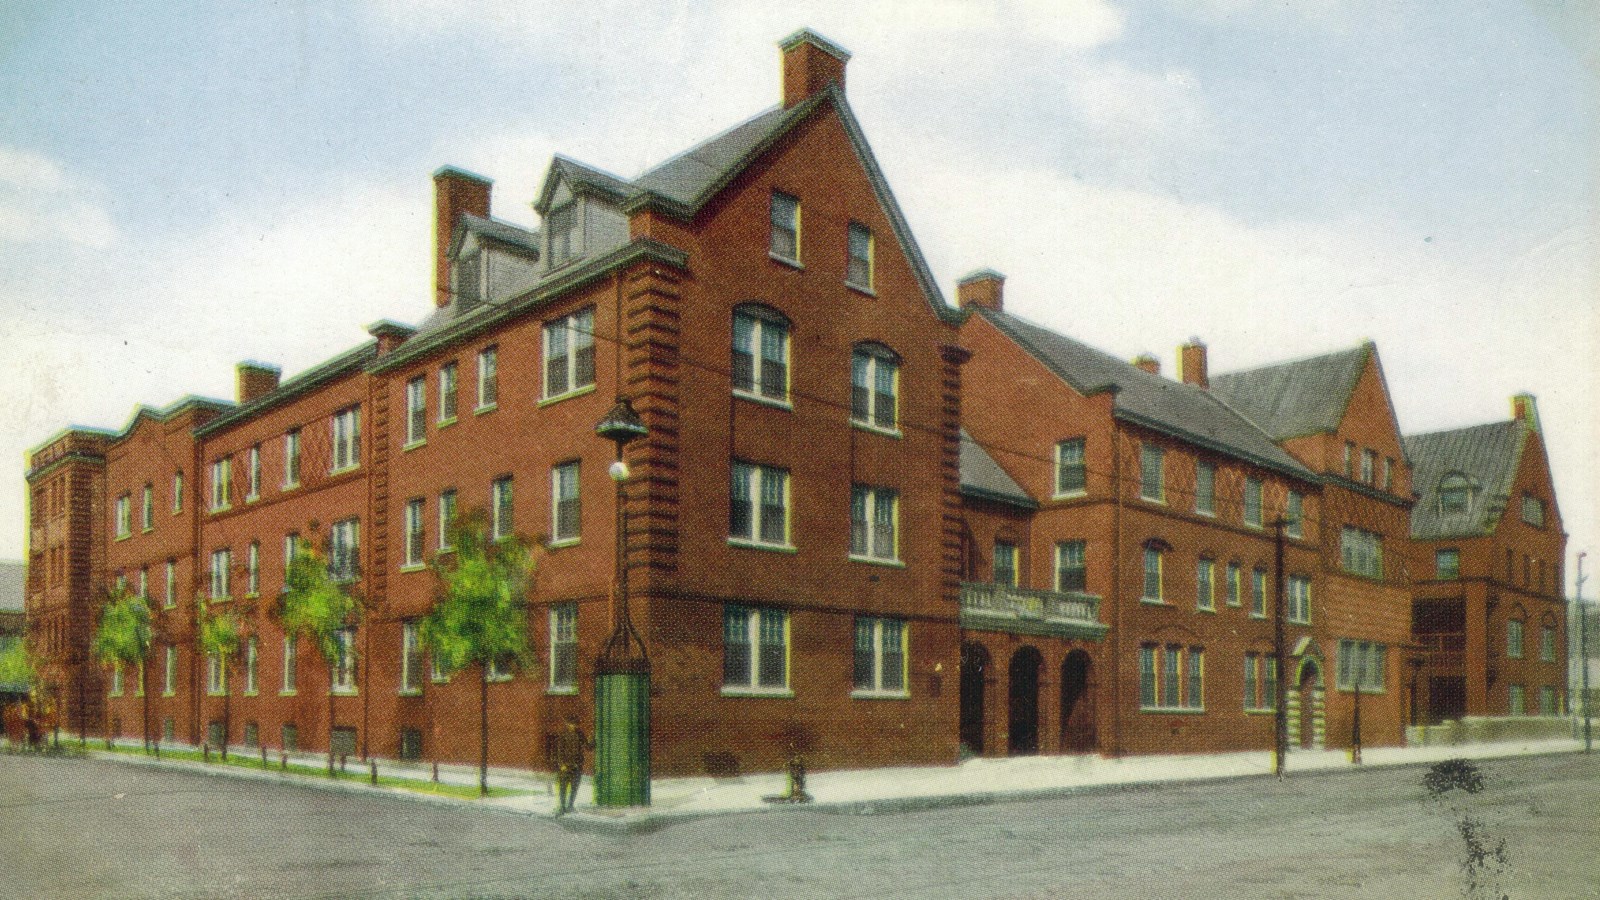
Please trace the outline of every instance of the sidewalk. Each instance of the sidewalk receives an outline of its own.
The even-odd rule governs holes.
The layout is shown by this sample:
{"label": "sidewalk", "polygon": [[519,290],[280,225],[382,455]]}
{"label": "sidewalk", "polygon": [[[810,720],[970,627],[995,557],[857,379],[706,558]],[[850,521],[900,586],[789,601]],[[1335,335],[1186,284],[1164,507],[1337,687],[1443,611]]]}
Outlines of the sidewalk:
{"label": "sidewalk", "polygon": [[[1106,758],[1094,756],[1047,756],[971,759],[955,766],[895,768],[820,772],[808,775],[806,787],[814,802],[803,806],[769,803],[762,798],[783,794],[788,787],[784,773],[766,773],[733,778],[659,778],[652,782],[652,807],[605,810],[592,806],[593,777],[584,777],[576,811],[558,819],[564,826],[619,831],[649,830],[692,818],[730,813],[806,809],[848,814],[867,814],[1034,799],[1091,791],[1116,790],[1168,784],[1271,776],[1270,750],[1228,754]],[[246,778],[291,780],[296,784],[346,791],[374,791],[431,803],[490,809],[504,813],[556,819],[553,783],[547,774],[491,769],[490,785],[516,794],[481,799],[424,794],[401,788],[280,774],[275,771],[170,760],[96,750],[91,742],[89,752],[96,758]],[[1421,747],[1381,747],[1364,750],[1362,767],[1351,765],[1347,750],[1291,751],[1285,764],[1288,777],[1374,767],[1428,764],[1450,758],[1484,758],[1581,752],[1581,740],[1552,740]],[[380,775],[426,785],[432,772],[427,765],[380,762]],[[440,781],[451,785],[476,785],[476,768],[440,766]],[[290,762],[324,765],[326,757],[296,753]],[[350,760],[350,772],[366,772],[366,765]]]}

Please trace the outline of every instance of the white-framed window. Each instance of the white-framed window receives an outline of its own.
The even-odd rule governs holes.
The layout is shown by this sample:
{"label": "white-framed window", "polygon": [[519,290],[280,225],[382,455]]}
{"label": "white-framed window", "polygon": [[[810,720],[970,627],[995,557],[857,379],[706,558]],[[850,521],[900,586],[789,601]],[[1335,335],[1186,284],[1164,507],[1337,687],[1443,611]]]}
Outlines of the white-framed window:
{"label": "white-framed window", "polygon": [[1443,580],[1452,580],[1460,578],[1460,554],[1458,548],[1437,549],[1435,554],[1436,568],[1436,578]]}
{"label": "white-framed window", "polygon": [[1141,445],[1140,461],[1141,465],[1141,475],[1140,490],[1142,499],[1154,502],[1165,502],[1164,487],[1164,449],[1158,446],[1146,443]]}
{"label": "white-framed window", "polygon": [[553,692],[575,692],[577,687],[578,645],[577,627],[578,617],[578,605],[572,602],[553,605],[549,611],[550,657],[549,689]]}
{"label": "white-framed window", "polygon": [[1214,464],[1206,461],[1196,461],[1196,477],[1195,510],[1199,514],[1211,516],[1215,515],[1215,484],[1216,468]]}
{"label": "white-framed window", "polygon": [[1150,602],[1164,602],[1164,552],[1161,546],[1154,544],[1146,544],[1143,553],[1143,573],[1142,600]]}
{"label": "white-framed window", "polygon": [[1522,684],[1510,684],[1508,688],[1508,694],[1509,716],[1523,716],[1527,714],[1525,688]]}
{"label": "white-framed window", "polygon": [[514,532],[514,514],[513,481],[512,476],[504,476],[492,482],[490,507],[491,523],[491,539],[498,540],[510,537]]}
{"label": "white-framed window", "polygon": [[788,670],[789,640],[788,614],[784,610],[727,605],[724,610],[724,691],[787,693],[789,683]]}
{"label": "white-framed window", "polygon": [[763,545],[789,547],[789,474],[787,470],[770,466],[734,461],[731,467],[730,540]]}
{"label": "white-framed window", "polygon": [[855,423],[887,431],[894,431],[898,425],[898,405],[899,365],[896,356],[887,348],[877,343],[858,344],[852,355],[851,419]]}
{"label": "white-framed window", "polygon": [[497,682],[510,680],[513,676],[511,661],[510,657],[498,656],[489,661],[486,672],[487,680]]}
{"label": "white-framed window", "polygon": [[247,639],[244,648],[245,695],[255,695],[258,691],[258,637],[253,635]]}
{"label": "white-framed window", "polygon": [[138,596],[146,600],[149,600],[149,570],[147,566],[140,569],[138,577]]}
{"label": "white-framed window", "polygon": [[544,347],[544,397],[548,399],[574,392],[595,385],[594,309],[590,308],[573,313],[545,324],[543,329]]}
{"label": "white-framed window", "polygon": [[731,368],[732,387],[735,394],[787,404],[789,393],[789,324],[786,318],[770,308],[756,304],[743,304],[734,311]]}
{"label": "white-framed window", "polygon": [[1056,562],[1055,583],[1057,592],[1085,592],[1087,587],[1086,541],[1079,540],[1060,541],[1056,546]]}
{"label": "white-framed window", "polygon": [[347,627],[335,632],[338,649],[333,674],[332,692],[337,693],[356,693],[356,666],[357,662],[356,643],[356,632],[354,627]]}
{"label": "white-framed window", "polygon": [[118,540],[131,536],[131,495],[123,494],[116,499],[114,515],[115,523],[115,535]]}
{"label": "white-framed window", "polygon": [[491,345],[480,350],[477,356],[477,410],[481,411],[494,408],[497,404],[498,389],[497,378],[497,346]]}
{"label": "white-framed window", "polygon": [[846,284],[869,292],[873,290],[875,282],[875,241],[873,233],[867,226],[858,222],[852,222],[848,225]]}
{"label": "white-framed window", "polygon": [[178,647],[170,644],[164,647],[163,682],[162,695],[166,697],[174,696],[176,691],[178,662]]}
{"label": "white-framed window", "polygon": [[298,638],[293,635],[285,635],[283,645],[283,663],[281,687],[281,692],[285,694],[295,694],[297,687],[298,650]]}
{"label": "white-framed window", "polygon": [[1376,477],[1376,453],[1371,449],[1363,449],[1361,454],[1360,467],[1360,480],[1367,484],[1374,484]]}
{"label": "white-framed window", "polygon": [[352,580],[358,577],[359,569],[359,518],[350,518],[334,523],[330,532],[329,564],[330,572],[334,578],[341,580]]}
{"label": "white-framed window", "polygon": [[207,693],[216,697],[227,693],[227,674],[226,660],[219,654],[215,652],[206,653],[207,673]]}
{"label": "white-framed window", "polygon": [[1204,648],[1196,646],[1144,644],[1139,647],[1140,705],[1142,710],[1183,710],[1200,711],[1204,709]]}
{"label": "white-framed window", "polygon": [[1200,558],[1197,564],[1196,576],[1197,594],[1197,609],[1211,611],[1215,610],[1215,561],[1208,558]]}
{"label": "white-framed window", "polygon": [[1520,620],[1512,619],[1507,622],[1506,634],[1507,638],[1506,655],[1507,659],[1522,659],[1524,655],[1525,633],[1524,623]]}
{"label": "white-framed window", "polygon": [[1376,693],[1385,691],[1387,650],[1386,645],[1377,642],[1348,639],[1340,639],[1338,646],[1337,689],[1355,691],[1357,684],[1364,693]]}
{"label": "white-framed window", "polygon": [[211,556],[210,583],[210,598],[216,600],[224,600],[229,598],[230,590],[229,584],[231,564],[231,553],[229,549],[224,548],[214,550]]}
{"label": "white-framed window", "polygon": [[1302,538],[1304,534],[1304,497],[1299,491],[1289,490],[1287,494],[1285,534],[1293,538]]}
{"label": "white-framed window", "polygon": [[1536,528],[1543,528],[1545,521],[1545,505],[1543,500],[1528,494],[1524,494],[1521,500],[1521,517],[1523,522]]}
{"label": "white-framed window", "polygon": [[425,501],[421,498],[413,498],[406,502],[404,521],[405,535],[405,546],[403,566],[409,568],[422,566],[425,542],[424,525],[424,511]]}
{"label": "white-framed window", "polygon": [[1549,624],[1541,627],[1540,654],[1540,660],[1544,662],[1555,662],[1557,651],[1557,629]]}
{"label": "white-framed window", "polygon": [[295,532],[290,532],[285,534],[283,542],[283,562],[285,581],[286,581],[295,556],[299,548],[299,534]]}
{"label": "white-framed window", "polygon": [[457,416],[458,390],[458,364],[453,361],[442,365],[439,371],[439,412],[438,423],[442,425],[454,422]]}
{"label": "white-framed window", "polygon": [[1347,478],[1354,478],[1355,470],[1355,463],[1356,445],[1352,442],[1346,441],[1343,450],[1343,467],[1344,473]]}
{"label": "white-framed window", "polygon": [[283,489],[291,489],[297,487],[300,482],[301,456],[301,430],[297,428],[286,432],[284,436],[284,464]]}
{"label": "white-framed window", "polygon": [[1341,531],[1341,561],[1344,571],[1373,578],[1383,578],[1383,548],[1381,535],[1351,526],[1344,526]]}
{"label": "white-framed window", "polygon": [[409,380],[406,386],[406,444],[410,446],[422,443],[426,440],[426,376],[419,375]]}
{"label": "white-framed window", "polygon": [[1250,616],[1257,618],[1266,618],[1267,596],[1268,590],[1267,586],[1268,574],[1265,568],[1258,567],[1252,571]]}
{"label": "white-framed window", "polygon": [[1084,494],[1086,490],[1086,440],[1082,436],[1058,442],[1056,446],[1056,496],[1071,496]]}
{"label": "white-framed window", "polygon": [[993,583],[1013,587],[1017,586],[1018,560],[1018,549],[1016,545],[1003,541],[996,541],[993,550]]}
{"label": "white-framed window", "polygon": [[172,608],[176,607],[177,587],[177,565],[175,559],[168,559],[165,564],[164,577],[165,575],[163,602],[165,608]]}
{"label": "white-framed window", "polygon": [[142,489],[141,524],[142,530],[147,532],[154,529],[154,506],[153,485],[147,482]]}
{"label": "white-framed window", "polygon": [[184,475],[181,469],[174,473],[172,483],[172,513],[177,514],[182,512],[183,507],[184,485]]}
{"label": "white-framed window", "polygon": [[548,260],[551,267],[558,266],[573,258],[576,252],[574,237],[577,230],[577,203],[570,204],[550,211],[543,221],[548,237],[549,251]]}
{"label": "white-framed window", "polygon": [[1241,607],[1243,598],[1242,569],[1238,562],[1229,562],[1226,567],[1225,601],[1229,607]]}
{"label": "white-framed window", "polygon": [[1258,528],[1262,527],[1263,521],[1263,483],[1261,479],[1251,476],[1246,477],[1244,489],[1243,520],[1246,525]]}
{"label": "white-framed window", "polygon": [[1553,716],[1558,714],[1557,696],[1555,687],[1548,685],[1539,687],[1539,715],[1544,716]]}
{"label": "white-framed window", "polygon": [[420,623],[414,619],[402,622],[401,673],[399,690],[401,694],[418,694],[422,691],[421,682],[423,663],[423,656],[420,638]]}
{"label": "white-framed window", "polygon": [[224,457],[214,461],[211,465],[210,506],[211,511],[219,511],[228,509],[231,505],[231,457]]}
{"label": "white-framed window", "polygon": [[1382,478],[1383,488],[1387,491],[1393,491],[1394,479],[1395,460],[1391,457],[1385,457],[1383,461]]}
{"label": "white-framed window", "polygon": [[896,491],[886,488],[855,485],[852,491],[851,518],[851,557],[884,561],[898,561],[898,495]]}
{"label": "white-framed window", "polygon": [[908,692],[907,669],[908,630],[904,621],[897,619],[866,617],[858,617],[855,621],[853,672],[854,694],[861,695],[907,696]]}
{"label": "white-framed window", "polygon": [[783,192],[774,190],[771,194],[769,251],[771,255],[793,263],[800,263],[801,208],[799,199]]}
{"label": "white-framed window", "polygon": [[360,442],[360,429],[359,406],[353,406],[335,413],[332,420],[332,472],[339,472],[359,466]]}
{"label": "white-framed window", "polygon": [[1286,582],[1287,603],[1286,618],[1291,623],[1305,625],[1311,624],[1311,579],[1305,576],[1290,575]]}
{"label": "white-framed window", "polygon": [[453,488],[440,492],[438,508],[438,550],[443,551],[453,550],[452,535],[456,513],[457,493]]}
{"label": "white-framed window", "polygon": [[1244,656],[1244,697],[1243,704],[1245,710],[1255,712],[1267,712],[1276,709],[1277,690],[1277,658],[1269,653],[1246,652]]}
{"label": "white-framed window", "polygon": [[245,498],[246,502],[251,502],[259,499],[261,484],[261,444],[255,444],[249,450],[247,456],[247,494]]}
{"label": "white-framed window", "polygon": [[246,565],[246,597],[254,597],[259,594],[260,574],[259,568],[260,556],[260,546],[259,541],[253,541],[247,546]]}
{"label": "white-framed window", "polygon": [[109,691],[109,696],[114,697],[119,697],[123,695],[125,689],[123,668],[120,660],[114,660],[112,663],[112,676],[111,685]]}
{"label": "white-framed window", "polygon": [[552,540],[556,543],[575,543],[581,536],[580,465],[578,461],[570,461],[553,467],[551,483],[552,497]]}

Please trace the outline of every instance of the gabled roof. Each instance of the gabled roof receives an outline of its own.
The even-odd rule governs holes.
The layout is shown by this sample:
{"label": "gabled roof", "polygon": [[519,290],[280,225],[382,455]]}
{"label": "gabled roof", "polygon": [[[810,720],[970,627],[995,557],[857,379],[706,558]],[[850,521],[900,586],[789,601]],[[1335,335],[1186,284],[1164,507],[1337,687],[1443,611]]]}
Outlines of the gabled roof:
{"label": "gabled roof", "polygon": [[1368,341],[1353,349],[1241,371],[1210,376],[1210,389],[1259,426],[1276,442],[1337,429],[1342,419],[1374,344]]}
{"label": "gabled roof", "polygon": [[974,440],[966,430],[961,429],[959,455],[960,490],[965,495],[1003,502],[1028,508],[1036,508],[1037,504],[1018,483],[1004,471],[987,451]]}
{"label": "gabled roof", "polygon": [[460,244],[466,235],[473,234],[499,242],[532,254],[537,257],[540,251],[538,232],[501,220],[481,217],[468,213],[462,213],[459,218],[458,231],[451,248],[452,254],[459,250]]}
{"label": "gabled roof", "polygon": [[696,212],[713,193],[743,169],[753,155],[764,149],[817,104],[807,102],[786,110],[780,107],[768,110],[664,162],[641,175],[634,183],[639,190],[650,193]]}
{"label": "gabled roof", "polygon": [[1304,481],[1314,481],[1317,477],[1280,447],[1256,425],[1202,388],[1154,375],[1099,350],[1008,313],[978,307],[972,308],[1079,393],[1086,396],[1107,391],[1115,393],[1114,414],[1120,419],[1173,436],[1188,443],[1238,458]]}
{"label": "gabled roof", "polygon": [[627,179],[558,154],[553,158],[539,195],[533,205],[535,210],[543,215],[549,211],[557,185],[566,182],[575,193],[588,189],[607,195],[616,202],[622,202],[636,195],[639,191]]}
{"label": "gabled roof", "polygon": [[[1413,507],[1411,517],[1411,537],[1424,540],[1491,535],[1506,507],[1528,433],[1526,426],[1514,420],[1404,437],[1404,446],[1411,463],[1413,486],[1421,498]],[[1470,486],[1468,506],[1464,512],[1447,514],[1440,513],[1439,494],[1442,481],[1454,472],[1466,476]]]}

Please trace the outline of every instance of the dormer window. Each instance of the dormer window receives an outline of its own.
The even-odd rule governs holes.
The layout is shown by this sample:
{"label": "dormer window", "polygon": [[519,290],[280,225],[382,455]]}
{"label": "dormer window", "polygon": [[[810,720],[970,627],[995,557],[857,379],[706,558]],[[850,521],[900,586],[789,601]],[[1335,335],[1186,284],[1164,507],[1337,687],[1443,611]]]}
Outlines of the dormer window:
{"label": "dormer window", "polygon": [[559,266],[574,257],[577,251],[577,243],[575,238],[576,224],[576,204],[570,204],[550,213],[544,221],[549,243],[548,259],[551,267]]}
{"label": "dormer window", "polygon": [[1451,473],[1441,481],[1439,489],[1439,512],[1443,515],[1465,513],[1470,503],[1471,485],[1467,477],[1459,473]]}
{"label": "dormer window", "polygon": [[462,253],[456,260],[455,271],[455,287],[456,301],[477,302],[483,298],[482,284],[483,254],[479,252]]}

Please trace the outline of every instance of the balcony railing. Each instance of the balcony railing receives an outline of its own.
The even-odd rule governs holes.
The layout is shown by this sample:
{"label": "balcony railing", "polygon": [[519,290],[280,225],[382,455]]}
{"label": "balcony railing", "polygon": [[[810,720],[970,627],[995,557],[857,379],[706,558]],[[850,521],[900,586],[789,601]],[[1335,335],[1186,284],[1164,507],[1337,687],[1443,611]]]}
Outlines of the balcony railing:
{"label": "balcony railing", "polygon": [[1094,595],[1022,588],[986,583],[963,582],[960,593],[962,627],[1012,633],[1095,639],[1102,638],[1108,627],[1098,621],[1100,598]]}

